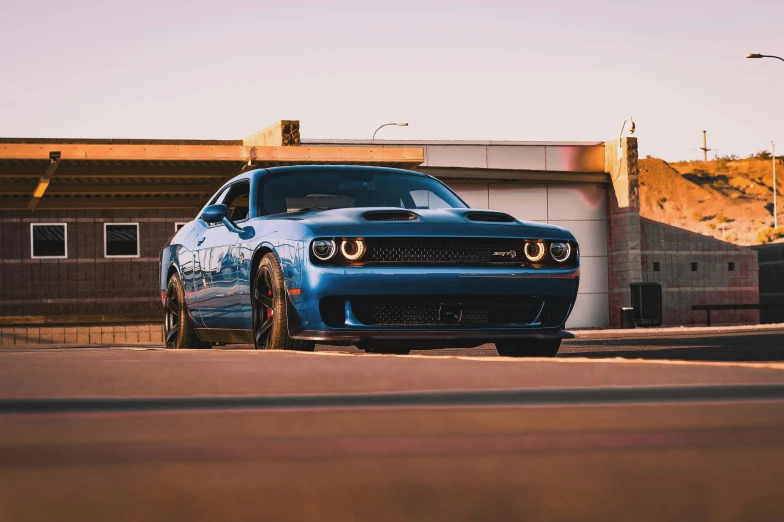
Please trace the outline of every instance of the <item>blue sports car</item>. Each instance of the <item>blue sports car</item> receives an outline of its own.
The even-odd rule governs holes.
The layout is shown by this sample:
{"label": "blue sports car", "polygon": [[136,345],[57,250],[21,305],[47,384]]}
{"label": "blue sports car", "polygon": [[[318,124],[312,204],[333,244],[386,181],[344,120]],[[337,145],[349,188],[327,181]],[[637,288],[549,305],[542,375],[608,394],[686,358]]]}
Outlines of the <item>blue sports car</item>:
{"label": "blue sports car", "polygon": [[160,289],[165,312],[165,342],[170,348],[206,348],[214,344],[252,343],[259,349],[314,350],[315,343],[349,345],[374,353],[407,353],[412,349],[476,346],[493,342],[502,356],[555,356],[567,333],[563,328],[576,300],[580,273],[578,246],[573,235],[561,227],[520,221],[502,212],[470,209],[455,193],[437,179],[418,172],[376,167],[336,166],[296,166],[253,170],[238,176],[221,187],[194,220],[184,226],[167,243],[160,253]]}

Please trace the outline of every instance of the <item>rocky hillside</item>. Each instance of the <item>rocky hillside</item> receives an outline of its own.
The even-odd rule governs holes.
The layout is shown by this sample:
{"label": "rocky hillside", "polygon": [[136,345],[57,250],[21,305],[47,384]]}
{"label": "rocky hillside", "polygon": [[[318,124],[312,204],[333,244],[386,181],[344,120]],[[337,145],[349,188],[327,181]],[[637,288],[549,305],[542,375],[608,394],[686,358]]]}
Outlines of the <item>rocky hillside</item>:
{"label": "rocky hillside", "polygon": [[779,229],[773,229],[773,212],[772,165],[770,160],[750,159],[728,161],[723,160],[668,163],[660,159],[648,158],[639,161],[640,179],[641,215],[645,217],[719,239],[741,245],[752,245],[776,241],[784,241],[784,189],[784,164],[779,157],[777,168],[779,218]]}

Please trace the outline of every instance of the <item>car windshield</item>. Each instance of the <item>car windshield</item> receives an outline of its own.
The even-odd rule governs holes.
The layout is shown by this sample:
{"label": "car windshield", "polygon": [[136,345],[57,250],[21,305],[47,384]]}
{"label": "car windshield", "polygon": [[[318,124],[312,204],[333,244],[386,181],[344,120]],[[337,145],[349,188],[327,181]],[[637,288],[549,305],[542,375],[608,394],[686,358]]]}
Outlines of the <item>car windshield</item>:
{"label": "car windshield", "polygon": [[436,180],[422,176],[369,171],[331,170],[330,171],[272,174],[262,182],[260,215],[288,213],[314,209],[326,209],[360,207],[393,207],[413,209],[466,208],[465,204],[445,186]]}

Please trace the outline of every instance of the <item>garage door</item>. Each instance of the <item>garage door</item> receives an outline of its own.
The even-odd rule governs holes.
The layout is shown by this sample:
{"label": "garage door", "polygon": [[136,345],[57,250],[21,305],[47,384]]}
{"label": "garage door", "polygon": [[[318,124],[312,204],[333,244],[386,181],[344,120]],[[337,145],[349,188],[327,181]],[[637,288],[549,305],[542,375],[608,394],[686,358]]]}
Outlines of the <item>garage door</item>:
{"label": "garage door", "polygon": [[487,184],[447,183],[473,208],[487,208],[508,213],[519,219],[553,224],[567,228],[574,234],[580,246],[581,260],[581,278],[577,302],[566,326],[572,328],[609,327],[608,260],[608,247],[606,213],[606,189],[602,186],[591,184],[542,184],[538,185],[513,183]]}

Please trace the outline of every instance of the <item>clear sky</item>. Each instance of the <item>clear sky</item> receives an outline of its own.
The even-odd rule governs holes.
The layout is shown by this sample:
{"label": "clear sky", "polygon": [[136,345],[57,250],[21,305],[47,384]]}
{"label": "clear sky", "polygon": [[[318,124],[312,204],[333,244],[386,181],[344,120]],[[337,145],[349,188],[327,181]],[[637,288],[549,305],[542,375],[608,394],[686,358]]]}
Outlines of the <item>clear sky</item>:
{"label": "clear sky", "polygon": [[623,119],[632,114],[637,124],[641,153],[674,160],[700,157],[701,129],[708,129],[709,147],[744,156],[777,141],[784,154],[784,61],[744,59],[747,51],[784,55],[784,0],[704,1],[426,1],[208,1],[64,1],[0,0],[0,137],[241,138],[279,119],[300,119],[304,138],[369,138],[378,123],[408,120],[410,127],[382,129],[379,139],[606,140],[617,136]]}

